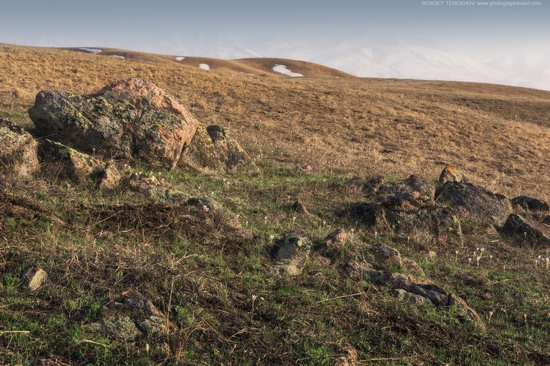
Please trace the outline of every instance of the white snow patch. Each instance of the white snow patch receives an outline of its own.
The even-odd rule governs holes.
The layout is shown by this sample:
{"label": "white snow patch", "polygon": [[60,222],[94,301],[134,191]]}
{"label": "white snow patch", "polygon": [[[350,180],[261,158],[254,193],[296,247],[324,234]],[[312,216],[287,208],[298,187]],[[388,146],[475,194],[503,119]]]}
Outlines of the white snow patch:
{"label": "white snow patch", "polygon": [[293,72],[289,69],[288,69],[286,65],[277,64],[271,69],[275,72],[285,75],[289,77],[303,77],[303,74]]}
{"label": "white snow patch", "polygon": [[96,54],[101,53],[102,51],[101,49],[85,48],[80,48],[78,49],[87,53],[94,54]]}
{"label": "white snow patch", "polygon": [[109,55],[109,57],[117,59],[125,59],[125,57],[120,55]]}
{"label": "white snow patch", "polygon": [[179,56],[175,57],[176,61],[182,61],[186,58],[183,56]]}
{"label": "white snow patch", "polygon": [[199,65],[199,69],[206,70],[210,70],[210,66],[208,64],[202,63],[200,64]]}

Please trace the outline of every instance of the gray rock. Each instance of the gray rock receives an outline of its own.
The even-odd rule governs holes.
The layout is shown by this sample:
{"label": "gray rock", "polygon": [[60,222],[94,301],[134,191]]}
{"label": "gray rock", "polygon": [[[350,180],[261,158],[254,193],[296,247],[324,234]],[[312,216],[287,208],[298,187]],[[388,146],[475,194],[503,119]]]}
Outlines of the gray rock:
{"label": "gray rock", "polygon": [[30,134],[25,131],[20,127],[6,120],[0,119],[0,173],[9,173],[10,176],[14,176],[20,178],[27,178],[39,170],[39,163],[37,153],[37,143]]}
{"label": "gray rock", "polygon": [[258,174],[260,171],[252,159],[238,143],[237,141],[231,138],[222,126],[213,125],[206,127],[199,125],[197,128],[192,140],[183,152],[179,165],[188,170],[193,172],[206,173],[226,172],[249,173]]}
{"label": "gray rock", "polygon": [[308,238],[291,235],[287,235],[276,241],[270,252],[272,258],[275,263],[275,269],[281,274],[286,274],[291,276],[300,275],[309,256],[311,248],[311,242]]}
{"label": "gray rock", "polygon": [[533,221],[517,214],[510,214],[503,228],[504,232],[521,237],[536,244],[550,245],[550,229],[547,225]]}
{"label": "gray rock", "polygon": [[24,286],[31,291],[35,291],[41,287],[46,281],[48,277],[47,272],[43,269],[39,267],[31,267],[24,271],[21,277],[21,281]]}
{"label": "gray rock", "polygon": [[520,196],[511,200],[511,203],[515,206],[527,211],[534,211],[545,212],[550,211],[550,207],[549,204],[541,200],[532,197],[526,196]]}
{"label": "gray rock", "polygon": [[124,293],[118,298],[104,305],[100,311],[100,329],[112,337],[127,340],[134,340],[140,336],[149,335],[158,335],[167,334],[170,330],[170,325],[167,321],[166,317],[148,300],[135,293]]}
{"label": "gray rock", "polygon": [[512,211],[512,207],[510,201],[503,195],[493,193],[481,187],[467,183],[448,182],[440,186],[436,192],[437,202],[448,206],[457,217],[468,218],[483,224],[490,224],[500,226],[504,224],[508,216]]}
{"label": "gray rock", "polygon": [[57,176],[73,180],[77,182],[83,182],[92,177],[96,173],[105,169],[105,163],[99,159],[80,152],[72,148],[57,142],[45,139],[40,142],[39,149],[39,155],[40,159],[43,164],[43,169],[53,170]]}

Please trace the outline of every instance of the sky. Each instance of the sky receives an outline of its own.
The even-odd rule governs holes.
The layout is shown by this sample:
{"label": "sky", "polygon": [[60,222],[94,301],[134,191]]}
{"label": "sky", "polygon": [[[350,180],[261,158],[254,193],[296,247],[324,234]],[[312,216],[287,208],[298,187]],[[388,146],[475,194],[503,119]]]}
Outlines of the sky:
{"label": "sky", "polygon": [[528,2],[518,1],[327,0],[153,0],[108,0],[80,1],[70,0],[0,0],[0,42],[25,45],[64,47],[111,47],[167,54],[233,58],[254,56],[299,58],[338,67],[361,76],[436,78],[488,81],[550,89],[550,0]]}

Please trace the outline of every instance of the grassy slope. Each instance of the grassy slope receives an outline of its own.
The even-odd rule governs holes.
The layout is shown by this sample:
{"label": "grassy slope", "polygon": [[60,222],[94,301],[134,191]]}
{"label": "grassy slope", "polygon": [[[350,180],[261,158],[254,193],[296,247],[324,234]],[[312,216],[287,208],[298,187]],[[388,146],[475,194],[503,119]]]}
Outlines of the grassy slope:
{"label": "grassy slope", "polygon": [[[72,224],[59,228],[46,222],[2,219],[0,245],[0,361],[27,364],[46,357],[79,363],[106,364],[148,364],[153,362],[171,364],[331,364],[351,346],[365,363],[388,364],[544,364],[550,362],[548,316],[549,270],[533,264],[537,255],[549,255],[542,249],[519,246],[496,235],[466,231],[464,249],[453,235],[442,243],[423,233],[408,238],[390,233],[378,236],[339,213],[345,206],[363,200],[363,193],[353,184],[355,177],[383,173],[396,177],[418,172],[432,179],[443,161],[464,165],[480,183],[510,194],[528,193],[548,199],[548,128],[549,92],[475,84],[376,80],[344,80],[257,78],[222,72],[203,72],[171,62],[114,60],[66,51],[7,47],[0,48],[0,113],[29,126],[25,111],[40,88],[57,88],[89,93],[110,80],[135,74],[152,80],[181,99],[205,123],[222,123],[253,153],[264,172],[263,177],[194,177],[179,172],[157,173],[189,195],[210,195],[241,216],[243,224],[256,235],[254,240],[236,244],[216,235],[192,236],[179,232],[145,232],[137,229],[100,225],[88,208],[103,203],[144,202],[141,198],[122,192],[104,193],[59,181],[52,174],[9,187],[9,191],[34,199]],[[301,277],[282,279],[272,275],[267,253],[272,236],[294,230],[318,240],[337,226],[353,230],[353,246],[384,240],[421,265],[428,275],[465,298],[489,322],[487,333],[481,333],[449,312],[410,306],[396,301],[387,290],[347,279],[315,253]],[[178,328],[165,339],[126,344],[103,338],[87,329],[103,302],[130,288],[139,290],[169,316]],[[41,264],[50,272],[49,284],[32,296],[19,286],[18,275],[26,266]],[[289,204],[299,196],[314,216],[297,215],[289,209]],[[487,248],[479,267],[467,263],[476,247]],[[5,330],[29,330],[29,334],[1,333]],[[77,311],[84,312],[83,320],[69,320]],[[314,171],[304,174],[302,166],[311,165]],[[438,253],[433,259],[428,256],[429,249]],[[518,110],[517,118],[507,111]]]}

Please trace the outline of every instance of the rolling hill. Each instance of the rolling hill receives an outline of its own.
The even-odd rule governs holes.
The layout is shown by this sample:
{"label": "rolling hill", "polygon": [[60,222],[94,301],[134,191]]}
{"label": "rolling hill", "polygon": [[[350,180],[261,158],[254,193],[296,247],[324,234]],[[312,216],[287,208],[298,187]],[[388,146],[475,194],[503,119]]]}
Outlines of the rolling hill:
{"label": "rolling hill", "polygon": [[550,365],[549,283],[550,228],[550,91],[479,83],[353,77],[336,70],[306,62],[274,58],[220,59],[179,55],[159,55],[95,47],[61,49],[0,45],[0,364],[77,365],[157,364],[176,365],[323,365],[356,366],[364,364],[409,365]]}

